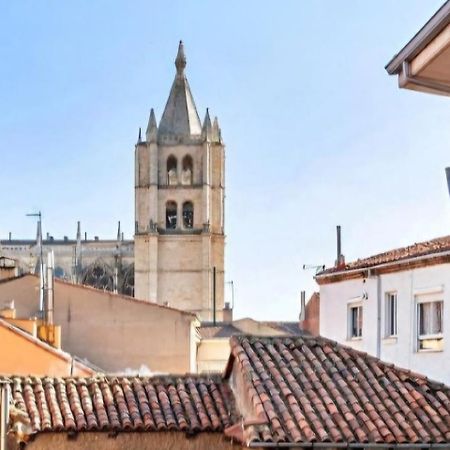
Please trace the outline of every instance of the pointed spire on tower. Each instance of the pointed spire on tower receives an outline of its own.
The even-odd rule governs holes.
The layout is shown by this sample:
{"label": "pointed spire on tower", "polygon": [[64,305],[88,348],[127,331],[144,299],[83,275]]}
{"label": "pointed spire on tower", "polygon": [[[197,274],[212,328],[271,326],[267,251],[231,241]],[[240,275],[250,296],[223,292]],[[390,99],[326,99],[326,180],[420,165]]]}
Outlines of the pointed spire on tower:
{"label": "pointed spire on tower", "polygon": [[142,136],[141,127],[139,127],[138,138],[137,142],[138,144],[142,142]]}
{"label": "pointed spire on tower", "polygon": [[179,76],[183,76],[184,74],[184,70],[186,66],[186,57],[184,51],[184,45],[182,41],[180,39],[179,43],[177,55],[175,60],[175,64],[177,71],[177,75]]}
{"label": "pointed spire on tower", "polygon": [[212,128],[211,121],[209,113],[209,108],[207,108],[203,124],[202,131],[202,137],[208,141],[212,141]]}
{"label": "pointed spire on tower", "polygon": [[166,105],[159,124],[158,133],[158,137],[183,138],[197,137],[201,135],[201,123],[196,108],[195,104],[184,70],[186,66],[186,58],[182,41],[180,42],[175,63],[177,71]]}
{"label": "pointed spire on tower", "polygon": [[149,142],[156,142],[157,138],[157,133],[158,129],[157,128],[157,124],[155,114],[153,108],[152,108],[150,112],[150,114],[147,128],[146,133],[146,141]]}
{"label": "pointed spire on tower", "polygon": [[222,143],[221,136],[221,131],[218,120],[217,116],[216,115],[213,122],[212,131],[212,138],[214,142]]}
{"label": "pointed spire on tower", "polygon": [[77,242],[80,241],[81,241],[81,228],[80,221],[77,221],[77,229],[76,238]]}
{"label": "pointed spire on tower", "polygon": [[40,246],[42,242],[42,229],[40,217],[39,220],[37,222],[36,240],[36,245]]}
{"label": "pointed spire on tower", "polygon": [[117,237],[117,241],[121,241],[121,223],[122,222],[118,221],[118,226]]}

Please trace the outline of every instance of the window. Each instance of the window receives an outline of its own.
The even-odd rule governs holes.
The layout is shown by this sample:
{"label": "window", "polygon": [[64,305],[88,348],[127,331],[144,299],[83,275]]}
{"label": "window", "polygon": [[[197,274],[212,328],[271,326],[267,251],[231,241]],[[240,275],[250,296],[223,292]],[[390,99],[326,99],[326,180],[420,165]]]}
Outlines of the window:
{"label": "window", "polygon": [[426,299],[419,299],[417,306],[418,332],[418,350],[431,350],[438,351],[443,350],[443,301],[439,300],[429,301]]}
{"label": "window", "polygon": [[395,337],[397,334],[397,292],[386,293],[385,319],[385,337]]}
{"label": "window", "polygon": [[177,226],[177,204],[172,201],[168,201],[166,205],[166,229],[175,229]]}
{"label": "window", "polygon": [[349,327],[349,338],[357,338],[362,337],[363,312],[362,304],[353,304],[349,306],[349,315],[348,319],[349,319],[348,323]]}
{"label": "window", "polygon": [[194,214],[193,203],[188,201],[183,204],[183,224],[184,228],[188,228],[189,229],[193,228]]}
{"label": "window", "polygon": [[182,164],[182,172],[181,183],[184,185],[191,185],[193,182],[193,161],[191,156],[190,155],[186,155],[183,159]]}
{"label": "window", "polygon": [[167,184],[170,185],[174,185],[178,184],[177,169],[177,159],[172,155],[168,157],[167,162]]}

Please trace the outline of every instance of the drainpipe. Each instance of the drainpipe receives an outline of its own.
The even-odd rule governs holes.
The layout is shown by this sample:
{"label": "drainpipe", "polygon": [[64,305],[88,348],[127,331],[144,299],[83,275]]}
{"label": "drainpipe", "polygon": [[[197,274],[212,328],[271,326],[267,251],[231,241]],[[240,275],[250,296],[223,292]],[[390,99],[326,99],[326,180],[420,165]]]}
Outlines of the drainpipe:
{"label": "drainpipe", "polygon": [[[376,274],[376,311],[377,309],[376,318],[376,357],[379,358],[381,357],[381,322],[382,300],[382,295],[381,276],[378,274]],[[367,275],[369,277],[373,277],[373,271],[369,268]]]}
{"label": "drainpipe", "polygon": [[7,431],[9,419],[9,383],[3,380],[0,384],[0,450],[6,450],[6,446],[7,444],[6,440],[7,436]]}
{"label": "drainpipe", "polygon": [[402,68],[402,72],[405,84],[409,83],[431,89],[435,91],[446,93],[447,95],[450,94],[450,86],[442,83],[432,81],[426,78],[414,76],[411,73],[411,67],[409,61],[403,61]]}
{"label": "drainpipe", "polygon": [[378,273],[376,282],[377,284],[377,335],[376,350],[376,354],[377,358],[381,358],[381,316],[382,302],[381,281],[381,277]]}

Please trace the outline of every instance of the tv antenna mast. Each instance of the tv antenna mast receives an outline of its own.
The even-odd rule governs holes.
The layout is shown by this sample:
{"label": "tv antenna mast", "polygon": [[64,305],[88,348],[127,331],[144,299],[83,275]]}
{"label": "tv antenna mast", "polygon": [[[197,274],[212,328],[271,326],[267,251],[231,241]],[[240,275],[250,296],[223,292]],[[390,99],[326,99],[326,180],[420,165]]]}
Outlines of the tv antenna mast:
{"label": "tv antenna mast", "polygon": [[40,210],[36,213],[29,213],[25,215],[28,217],[38,217],[38,243],[39,247],[40,269],[40,288],[39,309],[41,313],[43,311],[44,293],[44,275],[45,277],[44,270],[43,252],[42,231],[42,214]]}

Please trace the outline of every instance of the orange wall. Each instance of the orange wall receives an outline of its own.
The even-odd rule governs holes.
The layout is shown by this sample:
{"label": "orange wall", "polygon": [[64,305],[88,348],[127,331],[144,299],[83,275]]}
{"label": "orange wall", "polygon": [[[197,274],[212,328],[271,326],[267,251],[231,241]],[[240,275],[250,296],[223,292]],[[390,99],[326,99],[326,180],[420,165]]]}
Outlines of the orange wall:
{"label": "orange wall", "polygon": [[[71,362],[45,348],[10,329],[0,325],[0,374],[31,375],[67,376],[71,375]],[[84,369],[75,363],[73,375],[91,375],[92,371]]]}

